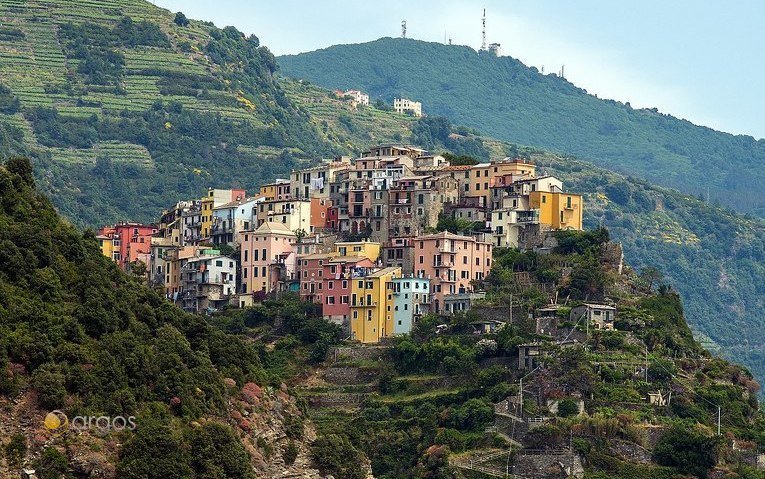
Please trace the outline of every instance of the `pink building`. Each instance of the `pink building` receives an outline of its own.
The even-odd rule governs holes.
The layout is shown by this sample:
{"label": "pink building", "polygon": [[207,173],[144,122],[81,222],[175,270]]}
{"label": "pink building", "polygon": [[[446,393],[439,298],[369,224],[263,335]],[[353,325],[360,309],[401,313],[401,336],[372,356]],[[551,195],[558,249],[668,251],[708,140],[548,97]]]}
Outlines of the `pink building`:
{"label": "pink building", "polygon": [[296,235],[281,223],[265,222],[255,230],[248,230],[240,233],[241,243],[241,293],[254,293],[260,291],[268,293],[278,290],[280,285],[294,278],[295,264],[295,255],[293,251],[293,245],[296,241]]}
{"label": "pink building", "polygon": [[425,278],[430,278],[431,290],[431,299],[434,312],[441,312],[444,308],[444,297],[450,295],[468,293],[474,291],[470,281],[484,279],[491,267],[492,247],[491,243],[479,241],[472,237],[457,235],[447,232],[442,232],[414,238],[414,270],[416,275]]}
{"label": "pink building", "polygon": [[350,328],[350,316],[351,278],[360,271],[368,270],[373,267],[372,261],[365,257],[351,256],[336,256],[324,263],[323,276],[323,293],[322,310],[324,319],[331,321],[343,327]]}
{"label": "pink building", "polygon": [[298,260],[297,272],[300,279],[300,295],[301,299],[319,304],[323,304],[323,300],[324,286],[323,282],[324,278],[324,265],[338,255],[335,253],[317,253],[299,257]]}

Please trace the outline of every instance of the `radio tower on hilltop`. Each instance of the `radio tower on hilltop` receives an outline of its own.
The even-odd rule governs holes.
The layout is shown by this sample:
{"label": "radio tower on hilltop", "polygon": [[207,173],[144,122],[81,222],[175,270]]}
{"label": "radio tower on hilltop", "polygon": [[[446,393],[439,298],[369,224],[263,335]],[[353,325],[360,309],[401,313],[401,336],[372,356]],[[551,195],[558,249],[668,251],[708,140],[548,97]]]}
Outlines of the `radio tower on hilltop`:
{"label": "radio tower on hilltop", "polygon": [[486,11],[484,7],[483,11],[482,24],[482,39],[481,50],[486,50]]}
{"label": "radio tower on hilltop", "polygon": [[401,25],[401,36],[402,38],[406,38],[406,33],[407,29],[406,20],[402,20]]}

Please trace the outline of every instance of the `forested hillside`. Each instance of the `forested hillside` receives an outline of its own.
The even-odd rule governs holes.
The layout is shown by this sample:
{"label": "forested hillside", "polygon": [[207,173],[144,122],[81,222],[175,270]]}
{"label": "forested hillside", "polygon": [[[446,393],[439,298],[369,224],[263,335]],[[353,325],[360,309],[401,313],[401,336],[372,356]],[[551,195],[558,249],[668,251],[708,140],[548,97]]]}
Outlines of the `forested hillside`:
{"label": "forested hillside", "polygon": [[[320,320],[311,322],[299,305],[289,311],[271,310],[271,315],[281,315],[284,324],[278,335],[301,334],[286,347],[266,348],[264,334],[258,342],[241,334],[241,329],[222,321],[218,328],[205,317],[187,314],[144,285],[142,278],[128,276],[102,254],[92,231],[83,233],[59,217],[50,201],[35,188],[31,163],[19,157],[0,165],[0,477],[18,477],[22,465],[36,467],[41,478],[98,477],[102,478],[159,479],[168,477],[235,479],[278,476],[294,467],[303,472],[310,459],[308,445],[313,433],[283,382],[306,368],[317,337],[337,339],[334,327]],[[52,410],[61,410],[71,419],[75,416],[135,417],[134,432],[91,428],[80,431],[50,431],[43,427],[43,417]],[[319,355],[327,345],[319,342]]]}
{"label": "forested hillside", "polygon": [[220,29],[208,23],[192,21],[140,0],[77,1],[1,0],[0,5],[0,128],[2,152],[33,154],[40,187],[51,196],[61,212],[80,225],[95,225],[127,218],[148,221],[155,212],[183,197],[194,196],[210,186],[251,186],[250,181],[268,179],[288,172],[296,159],[330,154],[334,149],[320,139],[305,115],[293,106],[272,78],[277,65],[273,56],[254,35],[247,37],[232,27]]}
{"label": "forested hillside", "polygon": [[504,140],[579,156],[601,166],[698,196],[709,194],[712,200],[742,212],[765,215],[765,141],[722,133],[653,110],[637,110],[616,101],[601,100],[553,74],[544,75],[510,57],[497,57],[462,46],[452,46],[407,39],[383,38],[369,43],[333,46],[326,49],[277,59],[283,74],[312,81],[326,88],[361,89],[378,99],[390,102],[396,95],[423,102],[424,113],[447,116],[455,123],[477,128],[488,135]]}

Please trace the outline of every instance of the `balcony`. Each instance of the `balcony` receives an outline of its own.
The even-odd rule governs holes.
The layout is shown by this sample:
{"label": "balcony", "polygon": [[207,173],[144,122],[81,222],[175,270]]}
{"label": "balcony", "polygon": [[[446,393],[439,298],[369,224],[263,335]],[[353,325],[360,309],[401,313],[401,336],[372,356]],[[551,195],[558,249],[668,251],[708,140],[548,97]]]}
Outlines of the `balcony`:
{"label": "balcony", "polygon": [[454,263],[450,262],[446,262],[434,263],[433,266],[435,268],[450,268],[454,267]]}
{"label": "balcony", "polygon": [[363,300],[361,300],[351,304],[351,307],[377,307],[377,301],[372,301],[367,303]]}
{"label": "balcony", "polygon": [[438,253],[452,253],[452,254],[456,253],[456,249],[453,245],[450,247],[445,246],[447,245],[442,245],[437,248]]}

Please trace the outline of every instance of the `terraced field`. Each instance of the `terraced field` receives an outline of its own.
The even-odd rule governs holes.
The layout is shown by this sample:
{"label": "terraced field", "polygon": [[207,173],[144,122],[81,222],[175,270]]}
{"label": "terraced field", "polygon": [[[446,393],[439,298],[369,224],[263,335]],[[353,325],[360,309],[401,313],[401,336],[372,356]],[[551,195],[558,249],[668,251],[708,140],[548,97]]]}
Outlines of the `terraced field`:
{"label": "terraced field", "polygon": [[[186,28],[173,24],[173,14],[138,0],[0,0],[0,84],[4,84],[19,98],[22,109],[38,107],[56,108],[62,116],[85,119],[93,115],[119,115],[122,111],[139,112],[149,109],[157,100],[180,103],[183,107],[194,111],[219,113],[223,118],[248,122],[256,126],[266,126],[256,105],[253,109],[238,101],[236,93],[228,90],[206,90],[204,98],[189,95],[163,94],[158,82],[178,74],[208,77],[216,68],[201,51],[202,44],[193,44],[188,53],[176,48],[175,42],[206,38],[209,34],[203,25],[194,22]],[[170,48],[144,47],[125,48],[120,51],[124,57],[124,74],[118,89],[84,84],[77,73],[80,60],[67,57],[58,35],[60,25],[65,23],[80,24],[87,22],[110,26],[114,25],[127,15],[135,22],[146,20],[157,23],[173,44]],[[104,155],[119,163],[130,162],[147,168],[153,164],[147,149],[136,145],[104,143],[93,149],[48,148],[38,144],[33,130],[20,113],[2,118],[23,130],[25,144],[33,150],[50,153],[54,160],[69,164],[87,164]]]}
{"label": "terraced field", "polygon": [[354,151],[360,146],[365,148],[377,143],[397,142],[406,141],[411,132],[411,126],[415,119],[389,111],[380,110],[372,106],[353,106],[348,102],[327,96],[327,90],[316,87],[307,83],[288,79],[281,79],[280,84],[290,98],[298,105],[309,113],[318,130],[322,132],[328,140],[344,146],[350,151]]}

